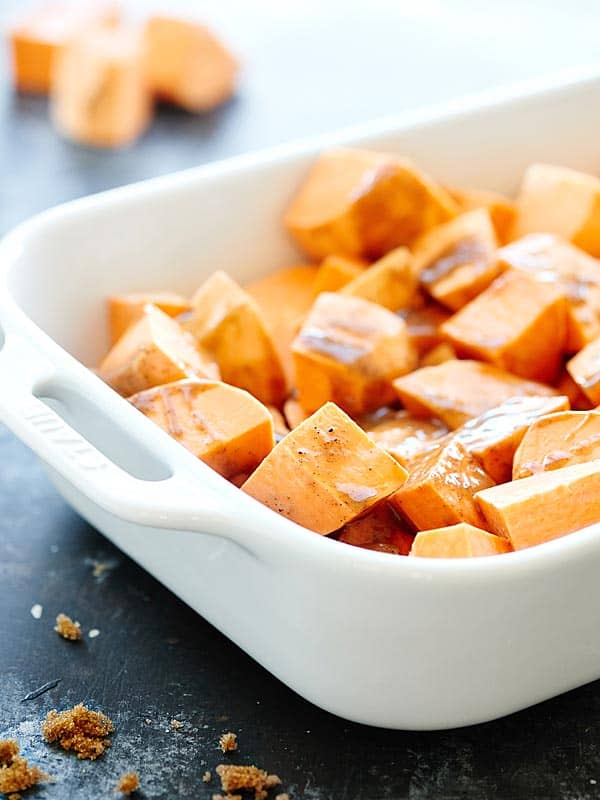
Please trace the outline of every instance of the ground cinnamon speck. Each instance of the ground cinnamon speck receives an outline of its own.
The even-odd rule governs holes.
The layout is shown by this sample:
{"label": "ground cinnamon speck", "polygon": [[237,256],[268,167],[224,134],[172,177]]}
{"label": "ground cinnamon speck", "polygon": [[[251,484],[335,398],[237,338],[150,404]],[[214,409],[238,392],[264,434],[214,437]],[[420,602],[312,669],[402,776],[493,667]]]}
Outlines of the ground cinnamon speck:
{"label": "ground cinnamon speck", "polygon": [[129,796],[140,788],[140,783],[138,774],[135,772],[127,772],[121,776],[114,790],[116,793],[120,793]]}
{"label": "ground cinnamon speck", "polygon": [[228,793],[238,790],[254,791],[255,800],[264,800],[267,796],[267,780],[269,776],[266,771],[260,769],[255,766],[245,766],[221,764],[216,769],[216,773],[220,777],[222,790]]}
{"label": "ground cinnamon speck", "polygon": [[219,747],[223,753],[235,751],[238,749],[237,736],[234,732],[226,732],[220,736],[219,741]]}
{"label": "ground cinnamon speck", "polygon": [[0,793],[9,795],[9,800],[20,800],[20,792],[28,789],[41,782],[53,780],[45,773],[37,766],[29,766],[28,759],[18,756],[19,746],[16,740],[0,740]]}
{"label": "ground cinnamon speck", "polygon": [[88,759],[93,760],[102,755],[111,742],[107,737],[114,731],[114,725],[108,717],[101,712],[93,711],[87,708],[81,703],[70,709],[60,712],[55,709],[49,712],[41,727],[44,738],[50,743],[58,741],[63,749],[75,751],[79,759]]}
{"label": "ground cinnamon speck", "polygon": [[63,638],[72,641],[77,641],[81,639],[82,635],[80,623],[72,620],[71,618],[63,613],[57,615],[55,628],[53,629]]}

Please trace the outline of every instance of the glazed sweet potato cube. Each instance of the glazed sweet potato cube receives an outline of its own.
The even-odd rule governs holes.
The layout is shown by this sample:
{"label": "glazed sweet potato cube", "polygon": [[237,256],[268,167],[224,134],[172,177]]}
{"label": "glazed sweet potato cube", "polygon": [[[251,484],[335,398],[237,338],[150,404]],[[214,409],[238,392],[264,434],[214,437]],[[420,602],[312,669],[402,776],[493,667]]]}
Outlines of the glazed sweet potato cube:
{"label": "glazed sweet potato cube", "polygon": [[171,317],[176,317],[189,309],[189,302],[180,295],[162,290],[161,292],[134,293],[115,295],[108,298],[108,307],[109,325],[111,344],[114,344],[131,325],[143,316],[144,309],[147,304],[152,304]]}
{"label": "glazed sweet potato cube", "polygon": [[374,444],[360,428],[342,411],[332,403],[328,403],[298,426],[273,449],[243,486],[242,490],[280,514],[320,534],[328,534],[342,527],[394,492],[406,479],[406,471],[392,458]]}
{"label": "glazed sweet potato cube", "polygon": [[192,20],[161,15],[156,15],[147,20],[144,32],[144,65],[148,83],[152,91],[160,98],[178,105],[192,112],[208,111],[230,99],[234,92],[239,67],[238,62],[213,33],[204,26]]}
{"label": "glazed sweet potato cube", "polygon": [[494,485],[494,481],[460,443],[450,438],[442,441],[438,448],[412,460],[410,474],[406,481],[390,499],[390,503],[418,530],[427,530],[463,522],[484,528],[482,516],[474,499],[476,492]]}
{"label": "glazed sweet potato cube", "polygon": [[415,538],[409,555],[413,557],[444,558],[464,558],[496,555],[511,551],[511,546],[505,538],[494,535],[467,523],[458,523],[458,524],[418,533]]}
{"label": "glazed sweet potato cube", "polygon": [[298,401],[309,414],[331,399],[350,414],[356,416],[391,402],[395,396],[391,380],[415,368],[417,357],[409,339],[405,323],[396,315],[384,308],[361,298],[334,293],[323,293],[318,296],[293,345]]}
{"label": "glazed sweet potato cube", "polygon": [[410,464],[417,457],[438,447],[440,439],[448,433],[448,429],[441,421],[420,419],[403,410],[382,409],[377,412],[359,419],[359,423],[371,439],[391,455],[410,472]]}
{"label": "glazed sweet potato cube", "polygon": [[494,533],[508,539],[515,550],[531,547],[562,536],[596,523],[600,523],[600,460],[587,463],[575,464],[483,490],[477,494],[477,501],[486,521],[486,527]]}
{"label": "glazed sweet potato cube", "polygon": [[428,303],[420,307],[405,309],[399,313],[406,323],[410,339],[420,356],[422,356],[444,340],[440,332],[440,326],[451,316],[447,310],[435,303]]}
{"label": "glazed sweet potato cube", "polygon": [[361,272],[349,283],[341,289],[341,293],[365,299],[394,311],[407,307],[413,302],[417,287],[417,281],[414,273],[413,262],[410,252],[406,247],[400,247],[392,251]]}
{"label": "glazed sweet potato cube", "polygon": [[514,232],[514,239],[529,233],[542,232],[558,234],[594,256],[600,256],[600,181],[597,177],[564,167],[539,163],[530,165],[524,175],[517,200],[517,216]]}
{"label": "glazed sweet potato cube", "polygon": [[120,394],[129,396],[152,387],[188,378],[205,378],[216,380],[220,377],[217,365],[197,348],[193,339],[183,331],[179,324],[155,306],[147,305],[141,318],[131,326],[112,348],[99,366],[99,375]]}
{"label": "glazed sweet potato cube", "polygon": [[448,192],[415,167],[409,160],[388,154],[356,149],[335,149],[323,154],[314,164],[288,209],[284,219],[286,227],[297,243],[309,255],[319,260],[331,254],[377,259],[398,246],[409,244],[422,232],[453,217],[458,209]]}
{"label": "glazed sweet potato cube", "polygon": [[460,216],[423,234],[413,245],[414,262],[421,284],[435,300],[454,311],[460,309],[490,285],[501,271],[495,256],[498,243],[488,210],[477,209]]}
{"label": "glazed sweet potato cube", "polygon": [[499,242],[504,244],[509,238],[513,229],[516,217],[516,207],[512,201],[500,194],[494,192],[476,189],[462,189],[450,188],[450,193],[462,212],[467,212],[476,209],[487,209],[495,229]]}
{"label": "glazed sweet potato cube", "polygon": [[600,411],[565,411],[551,414],[535,421],[526,432],[514,456],[512,475],[514,481],[545,471],[600,459]]}
{"label": "glazed sweet potato cube", "polygon": [[567,370],[576,384],[588,399],[595,406],[600,404],[600,336],[585,347],[567,363]]}
{"label": "glazed sweet potato cube", "polygon": [[567,325],[565,295],[559,288],[550,284],[541,284],[522,271],[511,270],[501,276],[487,289],[458,312],[441,326],[441,331],[454,347],[459,356],[485,361],[521,377],[550,382],[556,378],[562,365],[562,356],[566,348]]}
{"label": "glazed sweet potato cube", "polygon": [[193,316],[184,325],[202,347],[212,354],[220,369],[222,378],[226,382],[247,390],[264,403],[280,407],[286,395],[286,381],[281,359],[258,305],[251,296],[223,271],[214,273],[196,292],[191,301]]}
{"label": "glazed sweet potato cube", "polygon": [[285,419],[290,430],[294,429],[310,416],[303,408],[297,400],[293,398],[289,398],[284,402],[283,411]]}
{"label": "glazed sweet potato cube", "polygon": [[273,419],[267,408],[245,391],[218,381],[196,380],[183,380],[141,391],[128,399],[131,403],[192,453],[226,478],[253,471],[274,446]]}
{"label": "glazed sweet potato cube", "polygon": [[452,346],[446,342],[441,342],[425,354],[420,361],[420,366],[424,367],[431,366],[435,366],[457,358],[456,352]]}
{"label": "glazed sweet potato cube", "polygon": [[562,396],[553,397],[541,396],[530,396],[528,397],[514,397],[505,401],[500,405],[469,421],[454,433],[455,440],[460,442],[471,455],[475,457],[497,484],[511,480],[513,460],[515,452],[529,427],[545,415],[569,409],[568,397]]}
{"label": "glazed sweet potato cube", "polygon": [[367,265],[366,263],[359,260],[337,255],[331,255],[323,259],[317,273],[314,286],[315,295],[324,292],[334,292],[340,290],[360,274]]}
{"label": "glazed sweet potato cube", "polygon": [[567,352],[576,352],[600,334],[600,261],[556,234],[535,233],[527,235],[498,250],[497,257],[504,268],[511,268],[526,271],[530,276],[543,283],[557,285],[567,297]]}
{"label": "glazed sweet potato cube", "polygon": [[407,556],[410,551],[414,536],[387,501],[382,501],[361,517],[349,523],[342,528],[339,538],[340,542],[375,551]]}
{"label": "glazed sweet potato cube", "polygon": [[574,410],[589,410],[593,408],[593,405],[575,382],[568,372],[564,367],[554,385],[559,394],[566,396],[569,400],[570,408]]}
{"label": "glazed sweet potato cube", "polygon": [[51,116],[59,131],[67,137],[83,144],[98,147],[120,147],[131,143],[141,135],[149,124],[152,112],[151,96],[146,85],[140,59],[141,49],[139,37],[131,31],[104,28],[86,32],[68,44],[57,59],[51,94]]}
{"label": "glazed sweet potato cube", "polygon": [[424,367],[394,381],[394,387],[400,400],[406,409],[418,417],[432,417],[440,419],[451,429],[458,428],[470,419],[478,416],[515,396],[546,396],[558,394],[555,390],[540,383],[524,380],[487,364],[469,360],[447,361],[435,367]]}

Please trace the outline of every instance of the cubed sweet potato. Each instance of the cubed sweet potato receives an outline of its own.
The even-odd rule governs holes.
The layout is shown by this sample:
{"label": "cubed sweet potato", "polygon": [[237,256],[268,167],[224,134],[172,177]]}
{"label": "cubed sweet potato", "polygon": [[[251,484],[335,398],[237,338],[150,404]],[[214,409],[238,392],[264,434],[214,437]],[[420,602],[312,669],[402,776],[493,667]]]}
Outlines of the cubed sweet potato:
{"label": "cubed sweet potato", "polygon": [[565,535],[600,521],[600,460],[578,464],[545,472],[480,491],[476,498],[486,522],[485,527],[495,533],[508,539],[515,550],[531,547]]}
{"label": "cubed sweet potato", "polygon": [[457,358],[456,350],[447,342],[441,342],[425,354],[423,356],[420,361],[420,366],[424,367],[431,366],[435,366]]}
{"label": "cubed sweet potato", "polygon": [[317,298],[292,346],[294,357],[298,398],[303,408],[310,414],[330,399],[355,417],[391,402],[396,397],[391,383],[394,378],[413,369],[417,362],[417,357],[409,338],[405,323],[389,310],[361,298],[335,293],[322,293]]}
{"label": "cubed sweet potato", "polygon": [[410,557],[447,558],[459,558],[476,557],[496,555],[508,552],[512,549],[509,543],[505,538],[494,535],[467,523],[459,523],[454,525],[421,532],[416,535],[410,553]]}
{"label": "cubed sweet potato", "polygon": [[576,384],[591,403],[595,406],[600,404],[600,336],[584,348],[567,363],[567,370]]}
{"label": "cubed sweet potato", "polygon": [[275,406],[269,405],[267,408],[272,418],[273,422],[274,434],[276,442],[280,441],[283,437],[289,433],[290,429],[285,418],[283,413],[277,408]]}
{"label": "cubed sweet potato", "polygon": [[341,289],[341,293],[365,299],[394,311],[410,306],[415,296],[417,283],[410,251],[404,247],[399,247],[389,253],[361,272],[350,282]]}
{"label": "cubed sweet potato", "polygon": [[296,399],[292,398],[288,398],[284,403],[283,408],[284,417],[290,430],[295,428],[310,416]]}
{"label": "cubed sweet potato", "polygon": [[274,446],[273,419],[267,408],[245,391],[218,381],[196,380],[182,380],[142,391],[129,398],[132,404],[195,455],[226,478],[253,471]]}
{"label": "cubed sweet potato", "polygon": [[413,460],[424,452],[428,452],[438,447],[439,440],[448,433],[448,429],[441,421],[420,419],[403,410],[396,410],[383,408],[373,414],[362,417],[357,421],[373,441],[385,450],[410,471],[410,465]]}
{"label": "cubed sweet potato", "polygon": [[453,217],[458,209],[448,192],[419,170],[409,160],[388,154],[355,149],[336,149],[323,154],[312,167],[285,215],[285,225],[297,243],[308,254],[318,260],[332,254],[371,259],[380,257],[398,246],[409,244],[422,232]]}
{"label": "cubed sweet potato", "polygon": [[571,409],[576,410],[589,410],[593,408],[593,405],[572,378],[565,367],[564,367],[559,375],[559,377],[554,384],[559,394],[568,397]]}
{"label": "cubed sweet potato", "polygon": [[422,356],[444,340],[440,332],[440,327],[450,316],[450,312],[435,303],[427,303],[422,306],[403,310],[399,313],[406,323],[410,339],[420,356]]}
{"label": "cubed sweet potato", "polygon": [[466,212],[481,208],[488,210],[500,244],[506,242],[512,233],[516,217],[516,207],[512,201],[500,194],[494,192],[476,189],[464,189],[450,188],[450,193],[462,212]]}
{"label": "cubed sweet potato", "polygon": [[339,537],[339,541],[355,546],[379,552],[383,552],[405,556],[409,554],[414,536],[387,501],[382,501],[371,509],[364,515],[343,527]]}
{"label": "cubed sweet potato", "polygon": [[441,330],[460,356],[482,360],[524,378],[550,382],[557,377],[562,365],[562,356],[566,349],[567,323],[567,310],[565,294],[559,288],[550,284],[542,284],[523,272],[511,269],[498,278],[492,285],[443,324]]}
{"label": "cubed sweet potato", "polygon": [[189,302],[180,295],[170,292],[162,292],[133,293],[117,295],[108,298],[108,313],[111,344],[114,344],[131,325],[143,316],[145,305],[152,304],[171,317],[176,317],[189,309]]}
{"label": "cubed sweet potato", "polygon": [[342,411],[332,403],[328,403],[288,434],[269,454],[242,487],[244,491],[280,514],[320,534],[328,534],[342,527],[394,492],[406,479],[406,471],[390,456],[374,444],[360,428]]}
{"label": "cubed sweet potato", "polygon": [[315,295],[324,292],[334,292],[340,290],[360,274],[367,265],[366,262],[355,259],[337,255],[330,255],[323,259],[319,267],[314,284]]}

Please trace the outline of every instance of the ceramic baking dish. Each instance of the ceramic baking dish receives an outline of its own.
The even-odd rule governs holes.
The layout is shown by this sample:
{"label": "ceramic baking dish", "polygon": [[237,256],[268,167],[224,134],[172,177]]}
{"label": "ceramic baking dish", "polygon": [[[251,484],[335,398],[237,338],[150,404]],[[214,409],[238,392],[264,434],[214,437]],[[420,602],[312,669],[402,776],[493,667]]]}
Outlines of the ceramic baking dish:
{"label": "ceramic baking dish", "polygon": [[203,465],[104,384],[85,365],[94,365],[107,346],[104,299],[109,293],[166,288],[190,294],[212,270],[223,268],[243,282],[300,259],[282,233],[281,214],[316,152],[333,144],[352,144],[407,154],[444,182],[513,192],[524,167],[533,160],[545,160],[600,173],[600,69],[588,69],[541,85],[531,84],[515,93],[500,92],[388,120],[353,131],[197,169],[100,194],[53,209],[20,226],[0,244],[0,417],[43,461],[59,491],[80,514],[289,687],[322,708],[352,720],[392,728],[432,729],[466,725],[506,714],[600,677],[600,525],[532,549],[493,558],[443,561],[394,557],[351,547],[311,533],[268,510]]}

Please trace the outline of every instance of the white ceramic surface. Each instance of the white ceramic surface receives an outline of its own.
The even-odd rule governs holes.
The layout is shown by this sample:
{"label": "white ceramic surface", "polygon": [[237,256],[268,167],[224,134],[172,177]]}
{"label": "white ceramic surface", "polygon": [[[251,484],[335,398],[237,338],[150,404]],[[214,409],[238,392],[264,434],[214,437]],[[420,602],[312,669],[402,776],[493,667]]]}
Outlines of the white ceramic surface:
{"label": "white ceramic surface", "polygon": [[314,703],[345,718],[384,727],[430,729],[466,725],[506,714],[600,677],[600,525],[533,549],[494,558],[443,561],[399,558],[353,548],[306,531],[248,498],[194,458],[87,370],[106,348],[104,300],[108,293],[168,287],[189,294],[213,269],[224,268],[243,282],[299,259],[282,233],[281,213],[315,153],[332,144],[356,144],[407,154],[444,182],[513,192],[524,167],[533,160],[554,161],[600,174],[600,68],[584,70],[546,82],[460,101],[297,145],[240,158],[94,196],[48,211],[16,229],[0,244],[0,417],[46,464],[59,491],[91,523],[286,684]]}

